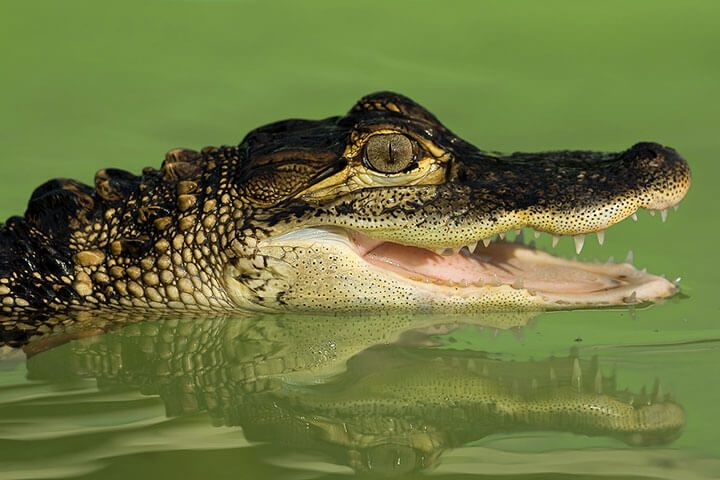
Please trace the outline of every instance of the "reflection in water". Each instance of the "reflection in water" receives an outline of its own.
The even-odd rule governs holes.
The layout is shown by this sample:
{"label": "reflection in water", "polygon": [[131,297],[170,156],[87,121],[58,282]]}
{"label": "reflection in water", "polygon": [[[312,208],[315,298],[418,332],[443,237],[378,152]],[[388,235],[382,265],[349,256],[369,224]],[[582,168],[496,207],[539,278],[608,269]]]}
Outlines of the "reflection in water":
{"label": "reflection in water", "polygon": [[[574,351],[565,357],[523,362],[503,360],[481,352],[447,350],[436,347],[431,335],[452,331],[458,324],[448,322],[448,318],[399,316],[343,318],[286,318],[276,317],[200,320],[161,320],[131,324],[100,336],[87,336],[95,327],[79,329],[56,338],[83,337],[62,348],[50,350],[28,359],[29,378],[51,382],[76,378],[96,378],[101,391],[134,390],[161,398],[170,417],[207,412],[215,426],[241,427],[246,440],[286,445],[290,450],[318,450],[331,455],[335,462],[352,467],[355,471],[386,475],[430,469],[438,465],[444,451],[500,432],[555,431],[617,438],[631,445],[665,445],[677,438],[686,419],[680,406],[661,393],[658,383],[650,394],[616,391],[614,376],[603,375],[597,358],[583,360]],[[503,328],[525,324],[527,316],[502,315],[471,320],[474,324]],[[58,343],[50,337],[37,339],[25,346],[31,352]]]}

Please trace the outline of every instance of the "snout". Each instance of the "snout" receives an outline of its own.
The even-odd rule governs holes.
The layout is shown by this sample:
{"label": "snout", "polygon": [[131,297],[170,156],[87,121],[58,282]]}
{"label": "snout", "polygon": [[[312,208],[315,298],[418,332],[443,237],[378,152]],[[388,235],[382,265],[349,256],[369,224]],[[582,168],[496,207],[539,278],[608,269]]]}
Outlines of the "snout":
{"label": "snout", "polygon": [[645,208],[657,210],[664,210],[678,203],[685,195],[690,187],[691,179],[691,173],[687,161],[672,148],[652,142],[642,142],[634,145],[620,155],[620,161],[627,165],[627,170],[637,186],[642,188],[641,195],[646,197],[643,203]]}

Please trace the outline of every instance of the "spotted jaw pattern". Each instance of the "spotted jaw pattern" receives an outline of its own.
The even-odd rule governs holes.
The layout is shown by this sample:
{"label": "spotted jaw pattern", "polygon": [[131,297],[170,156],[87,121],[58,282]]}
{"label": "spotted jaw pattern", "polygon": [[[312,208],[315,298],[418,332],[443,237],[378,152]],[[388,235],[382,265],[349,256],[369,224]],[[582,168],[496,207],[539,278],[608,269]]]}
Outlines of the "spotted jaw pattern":
{"label": "spotted jaw pattern", "polygon": [[[508,232],[502,232],[495,235],[483,238],[482,240],[474,241],[465,246],[457,247],[448,247],[432,248],[431,250],[440,255],[451,255],[458,254],[464,249],[470,252],[476,252],[479,246],[489,247],[490,243],[498,239],[503,241]],[[558,244],[563,236],[570,236],[573,240],[576,253],[579,255],[583,250],[588,233],[574,234],[576,235],[554,234],[549,234],[552,239],[552,247],[555,248]],[[669,207],[656,210],[652,209],[648,209],[649,214],[654,217],[658,212],[663,223],[667,221]],[[603,228],[589,234],[595,234],[598,242],[601,247],[604,243],[606,229],[611,225],[607,224]],[[519,228],[513,230],[517,238],[523,234],[523,229]],[[533,234],[535,239],[539,239],[543,232],[539,230],[535,230]],[[635,223],[639,219],[635,210],[630,216]],[[676,204],[671,207],[676,210],[680,205]]]}
{"label": "spotted jaw pattern", "polygon": [[[633,267],[631,255],[623,263],[596,263],[558,257],[534,247],[534,242],[526,243],[518,233],[512,242],[502,234],[461,247],[422,247],[405,245],[345,228],[324,226],[299,229],[261,243],[260,248],[294,248],[295,267],[306,268],[309,263],[315,285],[330,285],[339,303],[324,307],[336,310],[361,310],[379,307],[392,310],[451,311],[465,311],[559,309],[625,305],[655,301],[672,295],[678,291],[675,283]],[[296,284],[285,297],[296,309],[323,310],[323,299],[311,299],[319,289]],[[582,251],[584,235],[573,236],[577,252]],[[383,302],[378,303],[374,288],[384,290]],[[300,270],[294,278],[301,283],[308,274]],[[561,237],[553,235],[553,247]],[[601,244],[604,236],[601,231],[597,237]],[[666,211],[661,211],[662,219],[666,219]]]}

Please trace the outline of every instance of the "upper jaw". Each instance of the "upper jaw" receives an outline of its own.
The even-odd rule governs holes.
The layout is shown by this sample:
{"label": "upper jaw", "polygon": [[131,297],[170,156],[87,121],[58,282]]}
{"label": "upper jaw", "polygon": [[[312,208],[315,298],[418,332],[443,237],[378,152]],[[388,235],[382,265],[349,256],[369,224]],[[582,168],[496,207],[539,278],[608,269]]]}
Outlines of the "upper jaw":
{"label": "upper jaw", "polygon": [[[532,153],[516,153],[505,156],[493,156],[471,151],[457,157],[461,166],[458,177],[445,185],[454,192],[456,208],[465,206],[477,224],[490,223],[490,235],[525,227],[557,235],[580,235],[603,230],[635,213],[638,209],[665,210],[678,204],[690,187],[690,172],[687,162],[672,149],[654,143],[644,142],[618,153],[567,151]],[[477,232],[484,238],[483,232]]]}
{"label": "upper jaw", "polygon": [[330,214],[309,220],[316,225],[351,225],[367,235],[403,244],[438,250],[449,248],[456,251],[467,245],[472,250],[475,244],[518,229],[527,228],[557,236],[573,236],[580,251],[586,234],[598,233],[601,242],[604,230],[643,209],[660,212],[664,220],[667,209],[677,205],[688,191],[691,180],[688,164],[674,150],[651,143],[640,143],[621,153],[574,152],[568,151],[496,156],[483,153],[473,147],[466,146],[453,153],[453,173],[444,184],[367,189],[334,201],[327,209]]}

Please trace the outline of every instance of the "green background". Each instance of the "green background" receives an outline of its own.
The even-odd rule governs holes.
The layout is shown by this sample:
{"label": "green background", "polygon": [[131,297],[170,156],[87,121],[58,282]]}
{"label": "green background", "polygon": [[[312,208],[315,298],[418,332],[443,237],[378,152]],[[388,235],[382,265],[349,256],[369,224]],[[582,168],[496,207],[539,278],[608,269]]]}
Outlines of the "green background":
{"label": "green background", "polygon": [[[318,118],[344,113],[362,95],[378,90],[397,90],[426,106],[455,132],[484,149],[506,151],[561,149],[621,150],[640,140],[653,140],[676,148],[691,164],[694,185],[677,213],[672,212],[666,225],[642,212],[639,223],[624,222],[609,230],[604,248],[588,242],[583,258],[623,258],[631,248],[638,266],[682,280],[683,296],[647,310],[552,313],[540,317],[522,339],[503,333],[496,338],[470,329],[458,335],[463,346],[521,357],[560,354],[575,344],[586,350],[611,349],[620,362],[630,365],[626,379],[646,382],[657,374],[667,378],[688,411],[688,431],[674,446],[692,455],[720,458],[716,440],[719,423],[713,407],[720,399],[717,377],[720,302],[716,237],[720,164],[716,157],[720,147],[720,3],[715,1],[352,1],[137,1],[107,2],[3,0],[0,4],[0,143],[2,147],[0,217],[21,213],[33,188],[51,177],[74,177],[90,183],[97,168],[118,167],[137,172],[145,165],[158,166],[169,148],[238,143],[250,128],[288,117]],[[561,242],[560,253],[573,254],[569,240]],[[23,382],[16,376],[6,376],[6,383]],[[175,459],[159,463],[172,470]]]}

